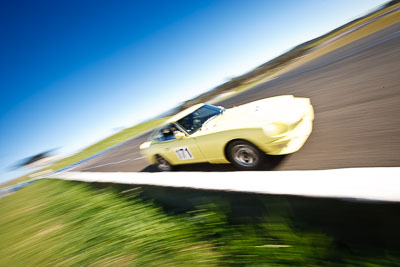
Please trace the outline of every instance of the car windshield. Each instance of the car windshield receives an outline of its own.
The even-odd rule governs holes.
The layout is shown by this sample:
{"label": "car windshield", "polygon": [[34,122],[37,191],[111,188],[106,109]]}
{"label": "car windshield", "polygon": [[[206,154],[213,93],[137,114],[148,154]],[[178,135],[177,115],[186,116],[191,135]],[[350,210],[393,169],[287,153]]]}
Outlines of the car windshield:
{"label": "car windshield", "polygon": [[178,124],[186,130],[188,134],[192,134],[198,130],[201,129],[202,126],[206,121],[214,116],[221,114],[223,110],[222,108],[210,105],[205,105],[203,106],[192,113],[177,121]]}

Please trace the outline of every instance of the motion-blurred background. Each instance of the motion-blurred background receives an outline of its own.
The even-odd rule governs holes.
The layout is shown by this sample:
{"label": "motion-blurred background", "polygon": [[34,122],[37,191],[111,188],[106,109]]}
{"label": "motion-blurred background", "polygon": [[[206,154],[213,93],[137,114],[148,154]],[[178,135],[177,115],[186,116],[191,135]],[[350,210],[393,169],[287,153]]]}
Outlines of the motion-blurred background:
{"label": "motion-blurred background", "polygon": [[[143,173],[151,177],[156,170],[140,156],[138,145],[148,138],[149,131],[163,122],[169,116],[193,104],[204,102],[229,107],[272,96],[287,94],[310,98],[315,110],[313,133],[302,149],[291,156],[272,159],[260,173],[267,178],[270,170],[317,170],[364,167],[394,167],[400,167],[400,75],[400,1],[361,0],[315,1],[122,1],[3,1],[0,10],[0,88],[0,266],[319,266],[399,266],[400,203],[376,200],[241,193],[110,183],[88,183],[50,179],[55,172],[71,170],[87,174],[99,173],[103,176],[117,172]],[[215,179],[233,169],[228,165],[194,164],[179,168],[190,178],[192,172],[205,171]],[[36,179],[48,174],[49,179]]]}

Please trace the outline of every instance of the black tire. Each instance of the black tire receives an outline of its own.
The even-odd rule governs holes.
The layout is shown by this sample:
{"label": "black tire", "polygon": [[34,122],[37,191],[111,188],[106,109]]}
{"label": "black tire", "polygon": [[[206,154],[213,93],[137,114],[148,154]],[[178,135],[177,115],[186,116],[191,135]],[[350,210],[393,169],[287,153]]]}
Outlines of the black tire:
{"label": "black tire", "polygon": [[166,159],[159,155],[156,155],[157,164],[157,168],[161,171],[171,171],[173,169],[173,165],[170,164]]}
{"label": "black tire", "polygon": [[263,163],[264,157],[264,153],[254,145],[252,143],[242,140],[238,140],[230,143],[227,147],[227,157],[230,162],[236,167],[241,170],[256,170],[260,168]]}

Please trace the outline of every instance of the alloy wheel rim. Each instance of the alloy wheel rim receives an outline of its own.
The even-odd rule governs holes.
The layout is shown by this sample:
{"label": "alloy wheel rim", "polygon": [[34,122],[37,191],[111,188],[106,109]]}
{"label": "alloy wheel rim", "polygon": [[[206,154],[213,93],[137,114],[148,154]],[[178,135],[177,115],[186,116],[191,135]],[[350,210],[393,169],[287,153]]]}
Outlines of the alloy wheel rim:
{"label": "alloy wheel rim", "polygon": [[159,169],[163,171],[167,171],[170,170],[170,166],[168,162],[164,159],[162,158],[158,158],[158,163],[159,163],[158,165]]}
{"label": "alloy wheel rim", "polygon": [[252,147],[248,145],[237,145],[233,147],[233,158],[237,164],[244,166],[249,167],[257,165],[259,159],[257,151]]}

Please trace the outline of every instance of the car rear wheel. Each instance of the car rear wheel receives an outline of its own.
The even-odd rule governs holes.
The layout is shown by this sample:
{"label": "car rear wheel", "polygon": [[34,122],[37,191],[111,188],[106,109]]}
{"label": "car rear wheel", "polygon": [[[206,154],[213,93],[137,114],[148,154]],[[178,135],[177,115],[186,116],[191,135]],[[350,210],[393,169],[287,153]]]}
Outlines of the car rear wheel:
{"label": "car rear wheel", "polygon": [[161,156],[160,155],[156,155],[157,163],[157,168],[161,171],[171,171],[172,169],[172,165],[165,159]]}
{"label": "car rear wheel", "polygon": [[262,156],[263,154],[257,147],[250,143],[242,140],[238,140],[229,144],[227,148],[227,154],[229,161],[233,164],[238,168],[242,170],[253,170],[257,169],[261,166],[262,162]]}

